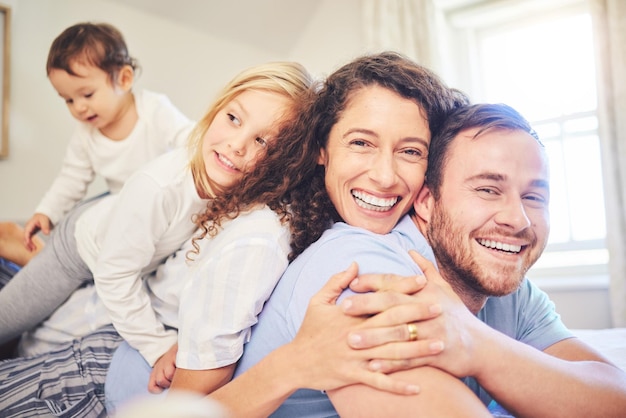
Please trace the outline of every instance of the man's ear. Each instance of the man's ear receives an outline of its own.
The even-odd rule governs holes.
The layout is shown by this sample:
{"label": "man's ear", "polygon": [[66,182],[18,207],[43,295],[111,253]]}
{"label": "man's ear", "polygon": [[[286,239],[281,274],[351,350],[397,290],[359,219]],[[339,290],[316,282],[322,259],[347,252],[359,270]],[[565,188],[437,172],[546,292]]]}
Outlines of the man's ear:
{"label": "man's ear", "polygon": [[125,91],[129,91],[132,87],[134,82],[134,72],[133,68],[129,65],[125,65],[119,70],[117,75],[116,82],[117,87]]}
{"label": "man's ear", "polygon": [[425,222],[429,222],[431,217],[432,212],[434,205],[434,198],[428,186],[427,185],[423,185],[414,202],[414,209],[417,216]]}

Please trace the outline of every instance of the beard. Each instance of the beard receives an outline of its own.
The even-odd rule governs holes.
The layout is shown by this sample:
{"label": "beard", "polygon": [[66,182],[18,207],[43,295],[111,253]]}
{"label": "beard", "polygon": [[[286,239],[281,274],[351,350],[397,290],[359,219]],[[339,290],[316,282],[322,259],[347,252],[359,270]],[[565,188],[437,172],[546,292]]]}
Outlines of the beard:
{"label": "beard", "polygon": [[[436,202],[427,231],[427,236],[443,276],[459,295],[464,294],[470,297],[474,296],[478,299],[488,296],[505,296],[517,290],[524,278],[526,273],[538,256],[530,260],[525,258],[521,264],[492,264],[482,265],[476,261],[475,256],[471,250],[471,241],[474,239],[463,230],[463,225],[455,224],[451,216],[441,207],[443,206]],[[535,246],[537,241],[532,240],[526,251]],[[528,236],[530,232],[526,230],[517,235]]]}

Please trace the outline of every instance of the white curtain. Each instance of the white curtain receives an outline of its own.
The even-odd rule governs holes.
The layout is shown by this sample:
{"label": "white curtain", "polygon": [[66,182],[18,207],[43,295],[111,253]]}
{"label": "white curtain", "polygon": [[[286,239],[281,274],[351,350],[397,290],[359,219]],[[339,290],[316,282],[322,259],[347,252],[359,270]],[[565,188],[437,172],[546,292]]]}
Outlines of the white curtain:
{"label": "white curtain", "polygon": [[[610,256],[610,296],[613,327],[626,327],[626,0],[588,0],[593,18],[597,56],[600,128],[607,216],[608,221],[607,240]],[[432,0],[362,0],[364,35],[368,49],[376,51],[386,49],[395,50],[440,73],[441,56],[438,52],[437,25],[437,14]]]}
{"label": "white curtain", "polygon": [[611,278],[610,284],[611,308],[614,327],[626,327],[626,0],[589,0],[592,12],[598,61],[598,75],[600,130],[608,223],[607,240],[610,257],[609,269]]}
{"label": "white curtain", "polygon": [[364,36],[367,48],[372,51],[393,50],[404,54],[419,63],[435,71],[439,69],[439,56],[437,52],[436,32],[435,27],[436,23],[435,10],[432,0],[362,0],[362,5]]}

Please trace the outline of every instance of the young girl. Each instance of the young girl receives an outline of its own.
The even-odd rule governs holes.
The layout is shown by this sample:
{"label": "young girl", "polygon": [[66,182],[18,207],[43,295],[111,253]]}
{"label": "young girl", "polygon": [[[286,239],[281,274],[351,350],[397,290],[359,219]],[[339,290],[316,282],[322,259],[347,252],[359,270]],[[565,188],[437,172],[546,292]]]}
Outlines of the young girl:
{"label": "young girl", "polygon": [[73,117],[79,121],[68,147],[60,172],[26,224],[23,231],[13,224],[0,224],[0,237],[4,238],[0,246],[0,256],[23,266],[43,245],[33,237],[39,230],[48,235],[52,227],[85,196],[88,186],[98,174],[103,177],[110,193],[117,193],[130,175],[142,165],[168,150],[184,144],[193,126],[192,122],[175,107],[166,96],[148,91],[132,92],[137,62],[130,56],[123,35],[114,27],[108,24],[79,23],[66,29],[52,42],[47,59],[46,71],[51,84],[66,104]]}
{"label": "young girl", "polygon": [[204,210],[214,197],[234,186],[246,171],[251,169],[270,147],[282,124],[291,119],[297,102],[310,90],[311,78],[303,67],[294,63],[269,63],[245,71],[233,79],[193,130],[189,147],[174,150],[154,160],[131,176],[120,192],[85,208],[82,214],[75,211],[63,222],[39,255],[31,260],[0,293],[0,342],[31,328],[45,318],[88,278],[94,278],[99,296],[110,318],[94,318],[89,325],[90,330],[112,321],[118,332],[152,364],[176,342],[176,332],[166,328],[152,306],[150,293],[142,283],[141,276],[152,271],[189,238],[197,227],[192,221],[192,216]]}

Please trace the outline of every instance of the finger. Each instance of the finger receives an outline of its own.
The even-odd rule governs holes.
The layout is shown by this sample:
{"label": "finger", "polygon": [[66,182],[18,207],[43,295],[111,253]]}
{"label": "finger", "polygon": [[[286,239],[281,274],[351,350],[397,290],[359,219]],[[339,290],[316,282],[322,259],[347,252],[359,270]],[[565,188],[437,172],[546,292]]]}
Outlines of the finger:
{"label": "finger", "polygon": [[354,261],[348,268],[348,269],[332,276],[317,294],[316,294],[311,298],[311,302],[326,303],[334,304],[343,291],[348,287],[349,283],[357,277],[358,271],[358,266]]}
{"label": "finger", "polygon": [[164,368],[164,376],[171,384],[172,379],[173,379],[176,368],[174,364],[171,364]]}
{"label": "finger", "polygon": [[419,393],[420,388],[417,384],[402,381],[382,373],[375,372],[364,370],[357,371],[357,379],[364,384],[383,391],[404,395],[413,395]]}
{"label": "finger", "polygon": [[[348,342],[351,347],[358,349],[358,353],[368,359],[392,360],[419,359],[430,358],[441,353],[446,349],[443,340],[426,338],[410,341],[405,337],[405,340],[394,341],[379,345],[373,345],[367,348],[353,346],[358,345],[363,345],[369,342],[357,341],[348,336]],[[399,336],[405,331],[397,330]],[[385,339],[388,337],[384,336],[381,338]]]}
{"label": "finger", "polygon": [[382,328],[374,328],[352,332],[348,336],[348,342],[349,346],[355,349],[364,349],[383,345],[392,342],[400,342],[409,340],[406,324],[405,324]]}
{"label": "finger", "polygon": [[[428,340],[430,334],[426,322],[414,322],[408,321],[394,325],[379,327],[369,327],[352,331],[348,335],[348,344],[351,348],[358,349],[365,349],[378,346],[382,346],[389,343],[398,342],[404,342],[417,339],[424,340]],[[417,328],[417,337],[410,332],[408,324],[414,324]]]}
{"label": "finger", "polygon": [[46,218],[44,221],[42,221],[40,226],[41,230],[45,235],[49,235],[50,231],[50,223],[49,219]]}
{"label": "finger", "polygon": [[405,359],[396,360],[380,359],[376,359],[369,361],[368,368],[373,371],[379,372],[384,374],[402,370],[406,370],[417,367],[423,366],[428,364],[428,361],[424,358],[409,358]]}
{"label": "finger", "polygon": [[171,381],[165,377],[162,370],[160,370],[155,382],[158,387],[162,389],[168,389],[171,385]]}
{"label": "finger", "polygon": [[164,390],[157,384],[156,377],[156,373],[154,369],[153,370],[150,376],[148,384],[148,390],[150,393],[157,394],[162,392]]}
{"label": "finger", "polygon": [[158,388],[159,392],[163,389],[169,388],[171,384],[171,379],[167,377],[164,369],[158,361],[152,370],[149,381],[153,387]]}
{"label": "finger", "polygon": [[418,252],[414,250],[410,250],[409,253],[411,257],[422,271],[429,281],[432,277],[439,277],[438,271],[433,263],[424,257]]}
{"label": "finger", "polygon": [[410,250],[409,253],[413,260],[417,263],[419,268],[423,271],[426,278],[429,282],[435,283],[447,291],[449,295],[453,296],[455,299],[460,300],[450,285],[439,273],[439,272],[433,263],[414,250]]}
{"label": "finger", "polygon": [[34,235],[34,230],[35,226],[30,224],[27,224],[24,229],[24,244],[29,250],[32,245],[31,237]]}
{"label": "finger", "polygon": [[350,283],[350,288],[356,292],[381,291],[388,291],[390,290],[407,294],[412,294],[417,292],[423,288],[426,283],[426,279],[423,275],[409,276],[403,276],[392,274],[362,274],[357,279]]}
{"label": "finger", "polygon": [[148,389],[149,393],[156,394],[162,393],[163,392],[163,388],[155,384],[149,384]]}
{"label": "finger", "polygon": [[148,389],[149,393],[156,394],[162,393],[163,391],[163,389],[154,382],[150,382],[148,386]]}
{"label": "finger", "polygon": [[349,346],[355,349],[362,350],[366,350],[369,358],[399,359],[419,357],[437,354],[441,353],[444,349],[443,341],[436,339],[423,338],[416,341],[411,341],[405,324],[393,327],[367,330],[367,333],[359,332],[354,332],[349,334],[348,339]]}
{"label": "finger", "polygon": [[[422,301],[419,305],[415,296],[406,295],[401,293],[385,291],[387,292],[375,292],[350,296],[343,300],[340,305],[344,313],[352,316],[373,315],[385,312],[396,306],[407,305],[414,305],[418,310],[408,319],[415,320],[419,320],[432,317],[432,315],[425,312],[431,309],[429,301]],[[390,322],[386,323],[380,322],[380,326],[395,324],[402,322],[407,322],[403,316],[402,320],[398,319],[394,320],[391,317]],[[395,310],[386,314],[388,316],[394,316]]]}
{"label": "finger", "polygon": [[419,322],[426,325],[426,321],[435,318],[441,314],[442,310],[441,305],[437,303],[432,303],[428,301],[420,301],[412,300],[408,303],[391,305],[381,312],[368,318],[360,327],[363,330],[371,328],[387,327],[397,325],[405,325],[409,323],[415,323]]}

